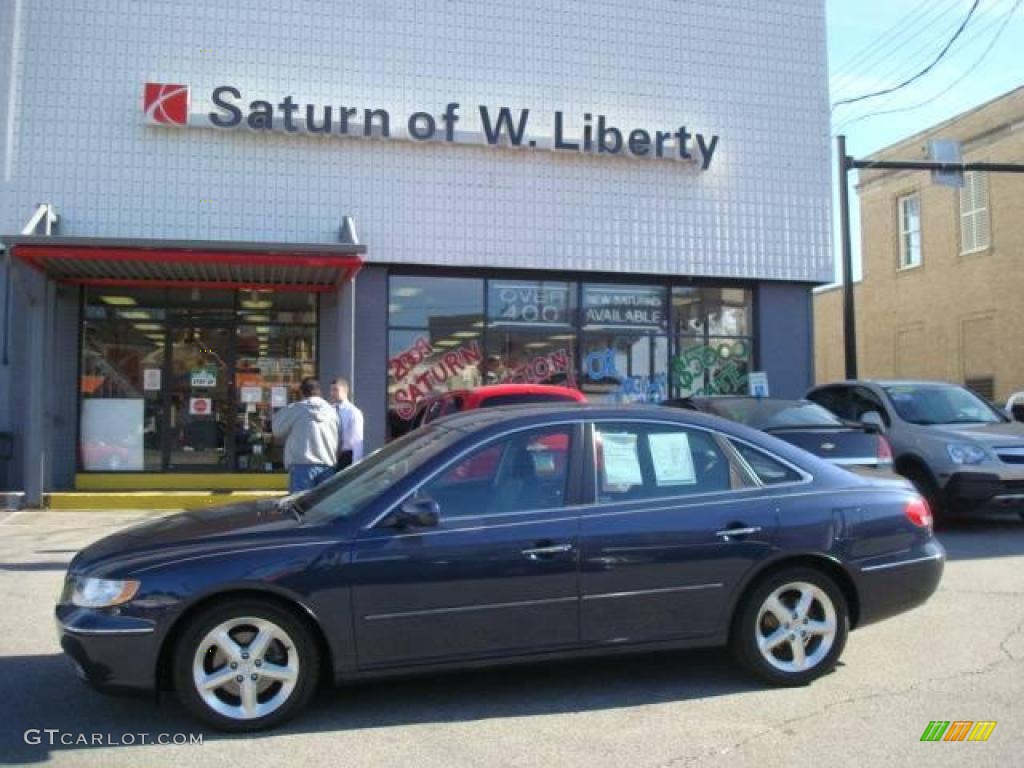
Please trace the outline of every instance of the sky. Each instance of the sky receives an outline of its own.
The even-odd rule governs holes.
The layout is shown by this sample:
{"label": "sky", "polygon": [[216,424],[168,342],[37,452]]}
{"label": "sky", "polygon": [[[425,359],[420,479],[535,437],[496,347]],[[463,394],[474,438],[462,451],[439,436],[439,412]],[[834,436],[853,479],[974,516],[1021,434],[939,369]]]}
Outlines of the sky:
{"label": "sky", "polygon": [[[832,109],[832,135],[846,134],[848,155],[859,158],[987,101],[1024,84],[1024,65],[1020,49],[1024,48],[1024,0],[980,0],[977,9],[955,43],[936,67],[912,84],[892,94]],[[826,0],[831,103],[897,85],[928,66],[946,45],[971,8],[974,0]],[[859,217],[851,172],[851,218],[855,278],[859,278]],[[835,256],[839,264],[838,210],[835,206]],[[889,110],[902,110],[870,117],[866,115]]]}

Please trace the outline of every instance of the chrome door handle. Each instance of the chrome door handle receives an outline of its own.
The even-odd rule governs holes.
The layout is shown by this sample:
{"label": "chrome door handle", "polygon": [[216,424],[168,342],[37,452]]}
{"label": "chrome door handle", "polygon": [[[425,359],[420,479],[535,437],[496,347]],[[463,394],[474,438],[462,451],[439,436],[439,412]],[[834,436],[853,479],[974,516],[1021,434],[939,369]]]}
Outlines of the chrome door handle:
{"label": "chrome door handle", "polygon": [[727,539],[737,536],[746,536],[757,533],[762,531],[762,527],[758,526],[751,526],[753,527],[730,528],[721,530],[716,532],[715,535],[722,538]]}
{"label": "chrome door handle", "polygon": [[575,547],[571,544],[566,543],[564,544],[559,544],[536,547],[522,550],[522,554],[530,559],[535,560],[542,556],[565,553],[572,551]]}

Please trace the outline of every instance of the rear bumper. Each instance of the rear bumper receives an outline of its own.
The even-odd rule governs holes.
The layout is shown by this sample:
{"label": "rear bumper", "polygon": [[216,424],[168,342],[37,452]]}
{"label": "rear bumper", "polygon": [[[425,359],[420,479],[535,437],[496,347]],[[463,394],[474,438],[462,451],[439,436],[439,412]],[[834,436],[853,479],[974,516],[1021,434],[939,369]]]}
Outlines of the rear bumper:
{"label": "rear bumper", "polygon": [[860,604],[859,626],[864,626],[912,609],[924,603],[936,590],[941,580],[945,561],[945,550],[936,539],[932,539],[923,546],[911,552],[904,552],[899,555],[867,559],[854,564],[852,569]]}
{"label": "rear bumper", "polygon": [[56,609],[57,636],[62,649],[72,662],[79,677],[98,690],[109,693],[143,693],[156,690],[155,676],[160,643],[154,622],[135,617],[114,615],[67,605],[58,605]]}
{"label": "rear bumper", "polygon": [[960,472],[952,475],[943,489],[944,502],[949,510],[955,513],[962,513],[1010,510],[1024,511],[1024,480],[1012,479],[1005,479],[994,473]]}

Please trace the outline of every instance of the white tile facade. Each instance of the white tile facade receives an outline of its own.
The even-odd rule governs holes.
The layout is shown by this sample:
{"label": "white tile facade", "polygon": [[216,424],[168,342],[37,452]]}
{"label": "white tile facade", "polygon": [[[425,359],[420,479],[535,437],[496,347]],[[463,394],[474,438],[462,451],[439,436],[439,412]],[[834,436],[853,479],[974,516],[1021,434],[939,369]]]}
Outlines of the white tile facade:
{"label": "white tile facade", "polygon": [[[15,50],[0,52],[0,95],[13,85],[13,112],[0,127],[3,165],[0,232],[19,231],[37,202],[51,202],[63,214],[61,234],[114,237],[334,242],[342,215],[353,215],[372,261],[824,281],[831,280],[829,141],[824,0],[574,0],[486,3],[475,0],[295,0],[285,3],[245,0],[2,0],[16,10]],[[177,130],[144,125],[140,108],[145,81],[188,84],[204,104],[215,85],[234,84],[247,98],[386,108],[397,121],[420,109],[440,114],[449,100],[462,103],[460,128],[474,128],[476,104],[531,109],[531,132],[549,136],[553,111],[562,110],[578,132],[583,113],[604,114],[618,127],[675,130],[680,126],[721,137],[712,167],[703,173],[679,163],[569,155],[549,152],[208,130]]]}

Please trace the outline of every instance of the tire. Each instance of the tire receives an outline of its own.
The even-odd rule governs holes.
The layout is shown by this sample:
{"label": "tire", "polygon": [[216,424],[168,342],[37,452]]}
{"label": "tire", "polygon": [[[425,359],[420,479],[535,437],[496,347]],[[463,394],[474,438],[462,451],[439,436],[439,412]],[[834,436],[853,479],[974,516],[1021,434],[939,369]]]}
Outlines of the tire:
{"label": "tire", "polygon": [[[845,647],[849,631],[849,609],[844,595],[833,580],[817,569],[806,567],[795,567],[772,573],[759,582],[737,609],[731,640],[733,652],[741,664],[758,677],[774,685],[787,686],[805,685],[834,669]],[[809,602],[809,609],[802,613],[799,603],[801,596]],[[799,656],[802,649],[804,657],[802,665]],[[773,639],[779,642],[767,647]]]}
{"label": "tire", "polygon": [[947,510],[942,501],[940,489],[928,471],[922,467],[912,464],[901,472],[914,486],[918,493],[925,498],[932,512],[933,518],[936,523],[948,521],[948,515]]}
{"label": "tire", "polygon": [[[272,603],[255,599],[235,599],[206,609],[189,621],[176,646],[173,659],[173,677],[179,700],[192,715],[219,730],[233,732],[254,731],[274,727],[296,715],[307,703],[314,692],[319,678],[320,660],[317,645],[306,625],[291,612]],[[211,685],[200,691],[199,680],[204,674]],[[258,641],[263,648],[253,648]]]}

